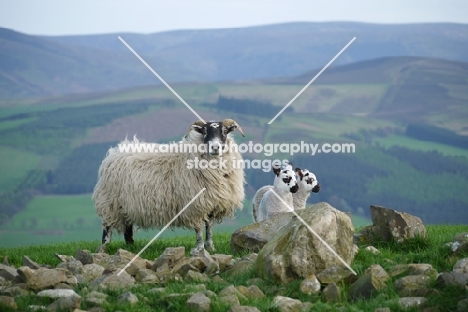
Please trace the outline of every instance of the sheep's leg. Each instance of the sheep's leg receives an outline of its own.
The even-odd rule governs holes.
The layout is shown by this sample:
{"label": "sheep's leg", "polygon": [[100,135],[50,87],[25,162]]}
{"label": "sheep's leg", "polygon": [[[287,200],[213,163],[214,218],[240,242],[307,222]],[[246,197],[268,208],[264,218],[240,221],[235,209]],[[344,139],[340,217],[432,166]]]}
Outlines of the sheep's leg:
{"label": "sheep's leg", "polygon": [[203,241],[203,237],[202,232],[203,232],[202,227],[201,225],[200,227],[195,229],[196,234],[197,248],[195,249],[200,250],[204,249]]}
{"label": "sheep's leg", "polygon": [[126,227],[124,235],[125,240],[126,244],[132,244],[134,243],[133,234],[133,224],[129,225],[126,225]]}
{"label": "sheep's leg", "polygon": [[212,235],[212,230],[214,222],[214,221],[211,216],[210,215],[208,221],[205,221],[206,231],[206,238],[205,243],[204,245],[206,250],[211,251],[215,251]]}
{"label": "sheep's leg", "polygon": [[103,228],[102,241],[102,245],[107,244],[111,242],[112,232],[112,230],[110,226],[104,226]]}
{"label": "sheep's leg", "polygon": [[103,226],[102,243],[97,249],[96,251],[97,253],[101,253],[105,252],[106,245],[111,242],[112,232],[112,228],[109,226]]}

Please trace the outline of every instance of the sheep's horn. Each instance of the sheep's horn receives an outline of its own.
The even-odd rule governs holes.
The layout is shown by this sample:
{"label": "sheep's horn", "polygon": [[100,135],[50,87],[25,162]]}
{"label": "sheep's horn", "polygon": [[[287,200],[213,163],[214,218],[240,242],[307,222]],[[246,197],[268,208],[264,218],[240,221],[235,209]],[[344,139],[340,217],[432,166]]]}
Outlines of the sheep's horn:
{"label": "sheep's horn", "polygon": [[184,137],[185,138],[186,138],[192,129],[192,126],[197,125],[195,126],[203,127],[205,123],[205,122],[202,121],[202,120],[198,120],[194,122],[189,128]]}
{"label": "sheep's horn", "polygon": [[225,119],[220,122],[224,125],[222,126],[229,127],[233,126],[241,133],[244,138],[245,136],[245,135],[241,127],[232,119]]}

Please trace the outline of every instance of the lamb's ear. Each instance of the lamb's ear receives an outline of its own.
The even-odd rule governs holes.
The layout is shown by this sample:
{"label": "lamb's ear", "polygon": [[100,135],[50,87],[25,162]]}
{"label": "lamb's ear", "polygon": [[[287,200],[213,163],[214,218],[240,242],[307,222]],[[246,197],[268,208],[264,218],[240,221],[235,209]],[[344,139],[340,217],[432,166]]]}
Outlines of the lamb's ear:
{"label": "lamb's ear", "polygon": [[295,169],[296,174],[297,173],[301,180],[303,179],[303,174],[301,169],[297,167]]}
{"label": "lamb's ear", "polygon": [[272,165],[273,169],[273,173],[274,172],[276,176],[279,176],[280,172],[281,172],[281,168],[273,166]]}
{"label": "lamb's ear", "polygon": [[202,134],[204,134],[204,122],[200,120],[197,120],[192,124],[186,133],[187,134],[183,137],[186,138],[192,129]]}
{"label": "lamb's ear", "polygon": [[221,121],[222,125],[226,128],[228,133],[229,133],[235,130],[236,129],[240,132],[243,137],[245,137],[245,135],[241,127],[232,119],[225,119]]}

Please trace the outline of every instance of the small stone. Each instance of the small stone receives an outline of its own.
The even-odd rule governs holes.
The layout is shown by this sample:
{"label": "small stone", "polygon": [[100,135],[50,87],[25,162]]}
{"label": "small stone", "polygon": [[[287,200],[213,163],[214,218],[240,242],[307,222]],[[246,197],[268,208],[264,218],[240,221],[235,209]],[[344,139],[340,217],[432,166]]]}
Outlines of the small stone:
{"label": "small stone", "polygon": [[185,276],[184,280],[187,282],[204,283],[206,283],[210,281],[209,277],[206,274],[197,272],[192,270],[189,270]]}
{"label": "small stone", "polygon": [[408,275],[425,275],[430,277],[435,278],[437,277],[438,273],[430,264],[409,264],[408,267]]}
{"label": "small stone", "polygon": [[57,300],[53,303],[47,307],[47,311],[74,311],[74,310],[79,308],[81,303],[81,297],[79,296],[70,296],[66,297],[62,297]]}
{"label": "small stone", "polygon": [[205,290],[203,293],[208,297],[211,299],[216,298],[217,298],[217,294],[210,290]]}
{"label": "small stone", "polygon": [[37,296],[42,297],[54,298],[59,298],[73,296],[79,296],[74,290],[66,289],[46,289],[48,290],[43,290],[37,293]]}
{"label": "small stone", "polygon": [[468,273],[468,258],[462,258],[464,259],[460,259],[455,265],[454,264],[453,271],[458,272],[464,273]]}
{"label": "small stone", "polygon": [[381,290],[385,285],[385,284],[390,278],[389,274],[379,265],[377,264],[373,264],[375,265],[372,265],[364,271],[364,275],[368,275],[372,277],[377,290]]}
{"label": "small stone", "polygon": [[316,277],[320,282],[320,283],[324,284],[337,283],[354,275],[348,268],[341,266],[331,266],[317,274]]}
{"label": "small stone", "polygon": [[59,283],[55,285],[54,284],[54,289],[73,289],[73,286],[69,284],[63,283]]}
{"label": "small stone", "polygon": [[247,300],[247,297],[240,293],[239,290],[232,285],[229,286],[224,288],[219,294],[220,297],[231,295],[234,295],[243,300]]}
{"label": "small stone", "polygon": [[442,272],[437,278],[437,284],[442,287],[455,286],[457,286],[463,288],[467,285],[468,285],[468,274],[459,272]]}
{"label": "small stone", "polygon": [[185,258],[185,247],[170,247],[165,249],[162,255],[157,259],[155,261],[152,267],[152,270],[157,271],[161,267],[165,267],[169,270],[173,268],[174,266]]}
{"label": "small stone", "polygon": [[128,304],[133,305],[137,303],[138,301],[138,300],[137,296],[132,293],[128,291],[119,296],[118,302],[121,304],[130,303]]}
{"label": "small stone", "polygon": [[148,291],[149,294],[160,294],[165,292],[165,288],[163,287],[156,287],[158,288],[153,288]]}
{"label": "small stone", "polygon": [[62,255],[55,253],[55,255],[60,261],[65,262],[76,260],[73,256],[66,255]]}
{"label": "small stone", "polygon": [[25,266],[35,270],[40,268],[42,266],[37,263],[29,258],[28,256],[24,255],[23,258],[23,266]]}
{"label": "small stone", "polygon": [[93,258],[90,251],[78,249],[76,252],[75,258],[82,263],[83,266],[88,264],[92,264],[93,262]]}
{"label": "small stone", "polygon": [[401,278],[395,281],[394,285],[395,289],[400,296],[405,297],[412,297],[423,296],[427,295],[430,291],[429,287],[430,285],[430,277],[423,275],[410,275]]}
{"label": "small stone", "polygon": [[44,289],[53,287],[54,285],[62,282],[66,282],[68,278],[65,271],[54,269],[41,268],[36,270],[33,274],[29,279],[27,283],[28,287],[36,291],[39,291]]}
{"label": "small stone", "polygon": [[261,298],[265,297],[264,293],[256,285],[252,285],[248,287],[242,286],[244,285],[239,285],[238,287],[237,285],[237,290],[243,295],[248,298],[252,299]]}
{"label": "small stone", "polygon": [[315,275],[312,275],[302,281],[300,285],[300,291],[305,294],[311,295],[312,294],[317,294],[319,293],[321,288],[321,284],[320,283]]}
{"label": "small stone", "polygon": [[27,266],[23,266],[17,269],[18,276],[22,279],[21,280],[26,283],[34,273],[36,271]]}
{"label": "small stone", "polygon": [[301,312],[303,308],[302,303],[300,300],[282,296],[275,296],[273,300],[273,304],[278,308],[280,312]]}
{"label": "small stone", "polygon": [[105,294],[101,292],[95,291],[91,291],[86,297],[86,301],[88,305],[98,307],[102,306],[105,303],[108,296],[108,295]]}
{"label": "small stone", "polygon": [[115,274],[104,275],[94,280],[90,284],[90,288],[111,289],[120,289],[127,288],[134,285],[135,283],[134,279],[124,270],[120,275],[116,275],[120,272],[116,272]]}
{"label": "small stone", "polygon": [[243,274],[252,271],[254,267],[255,262],[245,259],[246,260],[241,260],[236,262],[231,269],[227,270],[226,273],[229,276],[235,276]]}
{"label": "small stone", "polygon": [[407,273],[409,269],[407,264],[399,264],[394,266],[389,270],[388,274],[389,272],[390,277],[395,277],[404,273]]}
{"label": "small stone", "polygon": [[17,270],[13,267],[7,265],[1,264],[0,265],[0,276],[4,278],[5,280],[10,281],[14,281],[18,276]]}
{"label": "small stone", "polygon": [[1,294],[13,297],[23,296],[28,295],[28,288],[27,284],[23,283],[19,283],[21,284],[16,284],[12,286],[2,290]]}
{"label": "small stone", "polygon": [[376,248],[373,246],[368,246],[363,249],[375,255],[379,255],[380,253],[380,251]]}
{"label": "small stone", "polygon": [[398,299],[398,301],[399,305],[404,309],[406,309],[418,307],[418,308],[422,307],[427,303],[427,299],[423,297],[402,297]]}
{"label": "small stone", "polygon": [[206,312],[210,311],[210,306],[211,302],[210,298],[209,298],[202,293],[197,293],[193,295],[187,300],[187,307],[191,310],[193,309],[194,311],[201,312]]}
{"label": "small stone", "polygon": [[216,283],[222,283],[220,284],[227,283],[224,279],[217,275],[216,275],[212,277],[212,281]]}
{"label": "small stone", "polygon": [[332,284],[329,284],[324,288],[322,292],[321,297],[325,302],[337,302],[341,300],[341,291],[338,286],[334,283],[330,283]]}
{"label": "small stone", "polygon": [[239,301],[238,297],[232,294],[231,295],[221,296],[219,297],[219,301],[226,303],[231,307],[234,306],[238,306],[240,305],[240,301]]}
{"label": "small stone", "polygon": [[220,272],[223,272],[231,268],[233,268],[232,267],[234,263],[232,255],[216,254],[210,256],[218,263]]}
{"label": "small stone", "polygon": [[14,299],[14,298],[6,296],[0,296],[0,307],[3,306],[14,309],[17,309],[18,307]]}
{"label": "small stone", "polygon": [[105,269],[101,266],[97,264],[93,263],[89,264],[87,264],[83,266],[83,271],[82,275],[90,282],[96,278],[100,276],[101,276]]}

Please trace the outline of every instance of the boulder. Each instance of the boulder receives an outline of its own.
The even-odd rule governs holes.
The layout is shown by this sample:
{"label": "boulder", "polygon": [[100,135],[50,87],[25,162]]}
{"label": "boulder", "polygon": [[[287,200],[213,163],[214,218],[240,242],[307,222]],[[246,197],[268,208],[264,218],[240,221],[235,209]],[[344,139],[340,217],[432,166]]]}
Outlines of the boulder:
{"label": "boulder", "polygon": [[312,275],[302,281],[300,285],[300,290],[302,293],[310,295],[319,293],[321,289],[321,285],[319,281],[316,276],[312,274]]}
{"label": "boulder", "polygon": [[232,253],[249,252],[253,252],[258,253],[269,240],[277,233],[280,228],[288,223],[295,216],[292,212],[277,215],[270,219],[258,223],[254,223],[243,227],[235,231],[231,236],[230,245]]}
{"label": "boulder", "polygon": [[119,276],[117,271],[111,274],[107,274],[93,280],[90,284],[91,289],[95,288],[102,289],[124,289],[133,286],[135,282],[133,278],[124,270]]}
{"label": "boulder", "polygon": [[427,232],[422,220],[418,217],[402,212],[380,206],[371,205],[370,209],[373,225],[363,228],[360,232],[366,238],[361,238],[361,242],[363,240],[369,242],[374,238],[381,239],[385,241],[395,241],[401,243],[409,239],[417,236],[425,238],[427,237]]}
{"label": "boulder", "polygon": [[34,272],[27,282],[29,288],[38,291],[49,288],[51,288],[58,283],[67,282],[68,278],[65,270],[56,269],[40,268]]}
{"label": "boulder", "polygon": [[422,275],[410,275],[397,279],[394,284],[395,289],[400,296],[405,297],[417,297],[424,296],[428,295],[431,291],[430,286],[431,280],[428,276]]}
{"label": "boulder", "polygon": [[187,306],[190,310],[198,312],[206,312],[210,311],[210,307],[211,301],[205,294],[201,293],[197,293],[193,295],[187,300]]}
{"label": "boulder", "polygon": [[276,296],[273,300],[273,305],[277,307],[280,312],[299,312],[304,311],[303,307],[303,303],[300,300],[282,296]]}
{"label": "boulder", "polygon": [[342,262],[309,230],[309,226],[318,235],[349,265],[353,258],[353,225],[349,216],[326,203],[321,202],[298,212],[300,218],[294,217],[274,235],[259,253],[256,263],[256,269],[258,276],[264,279],[271,279],[283,283],[288,283],[299,278],[304,279],[312,274],[316,274],[334,265],[342,265]]}

